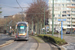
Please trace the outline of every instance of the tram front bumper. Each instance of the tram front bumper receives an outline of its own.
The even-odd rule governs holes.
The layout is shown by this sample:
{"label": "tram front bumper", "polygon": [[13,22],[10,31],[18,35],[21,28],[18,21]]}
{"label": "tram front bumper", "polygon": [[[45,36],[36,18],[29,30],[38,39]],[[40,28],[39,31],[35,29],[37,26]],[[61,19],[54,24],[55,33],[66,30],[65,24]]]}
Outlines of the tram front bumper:
{"label": "tram front bumper", "polygon": [[22,39],[28,39],[28,37],[26,36],[19,36],[16,38],[17,40]]}

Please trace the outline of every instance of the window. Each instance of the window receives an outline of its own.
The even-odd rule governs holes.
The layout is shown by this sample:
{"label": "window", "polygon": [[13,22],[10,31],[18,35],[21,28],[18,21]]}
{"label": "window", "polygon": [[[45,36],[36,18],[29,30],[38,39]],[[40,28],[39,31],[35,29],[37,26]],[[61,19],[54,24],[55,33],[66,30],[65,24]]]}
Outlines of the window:
{"label": "window", "polygon": [[75,2],[75,0],[71,0],[74,2]]}
{"label": "window", "polygon": [[66,10],[68,8],[62,8],[62,10]]}
{"label": "window", "polygon": [[72,11],[72,13],[75,13],[75,11]]}
{"label": "window", "polygon": [[72,0],[68,0],[66,1],[70,1]]}
{"label": "window", "polygon": [[60,17],[60,15],[57,16]]}
{"label": "window", "polygon": [[75,27],[75,25],[72,26]]}
{"label": "window", "polygon": [[62,17],[66,16],[67,15],[62,15]]}
{"label": "window", "polygon": [[70,10],[70,8],[67,8],[67,10]]}
{"label": "window", "polygon": [[74,16],[75,16],[75,14],[71,15]]}
{"label": "window", "polygon": [[70,16],[70,14],[67,14],[67,16]]}
{"label": "window", "polygon": [[64,6],[64,4],[61,5]]}
{"label": "window", "polygon": [[72,4],[72,6],[75,6],[75,4]]}
{"label": "window", "polygon": [[[66,0],[62,0],[62,4],[63,3],[66,3]],[[61,1],[61,0],[60,0],[60,1]]]}
{"label": "window", "polygon": [[70,18],[66,18],[69,20],[70,20]]}
{"label": "window", "polygon": [[74,20],[75,20],[75,18],[71,18]]}
{"label": "window", "polygon": [[66,6],[70,6],[70,4],[66,4]]}
{"label": "window", "polygon": [[70,27],[70,25],[66,25],[69,27]]}
{"label": "window", "polygon": [[66,11],[63,11],[63,13],[66,13]]}
{"label": "window", "polygon": [[71,22],[66,22],[69,23]]}
{"label": "window", "polygon": [[70,13],[70,11],[67,11],[67,13]]}
{"label": "window", "polygon": [[67,3],[70,3],[71,1],[72,0],[67,0]]}
{"label": "window", "polygon": [[60,0],[56,0],[57,3],[60,3],[62,1]]}

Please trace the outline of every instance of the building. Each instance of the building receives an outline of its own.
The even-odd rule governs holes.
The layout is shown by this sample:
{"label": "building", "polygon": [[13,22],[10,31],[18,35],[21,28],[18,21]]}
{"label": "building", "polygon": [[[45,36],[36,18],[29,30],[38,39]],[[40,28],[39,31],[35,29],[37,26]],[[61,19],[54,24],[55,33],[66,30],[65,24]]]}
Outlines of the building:
{"label": "building", "polygon": [[[58,21],[58,19],[66,19],[66,21],[65,22],[63,22],[63,27],[64,29],[67,29],[72,27],[72,28],[75,28],[75,8],[69,8],[68,6],[75,6],[75,0],[54,0],[54,21]],[[52,2],[53,2],[53,0],[49,0],[49,10],[50,10],[50,15],[52,15]],[[53,22],[51,21],[51,22]],[[72,18],[71,18],[72,17]],[[71,19],[72,19],[72,20]],[[72,25],[72,26],[71,25]],[[61,26],[60,27],[61,27]]]}
{"label": "building", "polygon": [[8,16],[4,16],[4,18],[10,17]]}

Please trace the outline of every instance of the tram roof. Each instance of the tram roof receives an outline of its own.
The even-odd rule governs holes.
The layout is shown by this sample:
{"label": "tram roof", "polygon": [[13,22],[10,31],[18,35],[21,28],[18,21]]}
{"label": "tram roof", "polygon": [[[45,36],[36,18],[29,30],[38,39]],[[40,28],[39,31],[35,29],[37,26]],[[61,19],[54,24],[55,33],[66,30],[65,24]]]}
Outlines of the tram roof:
{"label": "tram roof", "polygon": [[23,23],[28,24],[28,22],[22,22],[24,21],[16,23],[18,24]]}

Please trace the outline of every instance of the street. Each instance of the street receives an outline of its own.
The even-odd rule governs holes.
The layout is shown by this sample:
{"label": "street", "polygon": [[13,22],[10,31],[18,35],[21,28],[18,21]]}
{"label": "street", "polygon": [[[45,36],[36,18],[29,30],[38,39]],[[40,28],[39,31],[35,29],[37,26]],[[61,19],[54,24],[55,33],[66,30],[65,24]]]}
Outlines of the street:
{"label": "street", "polygon": [[68,36],[64,35],[64,39],[68,42],[69,45],[64,47],[68,49],[66,50],[75,50],[75,39],[74,41],[75,37],[73,36]]}
{"label": "street", "polygon": [[[22,40],[14,41],[13,43],[0,48],[0,50],[36,50],[37,46],[37,41],[34,39],[30,37],[29,36],[29,41]],[[15,39],[11,37],[6,35],[1,35],[4,37],[6,37],[1,39],[0,37],[0,44],[2,44],[9,40],[13,40]]]}
{"label": "street", "polygon": [[68,49],[66,50],[75,50],[75,43],[69,43],[69,45],[67,46],[64,47]]}
{"label": "street", "polygon": [[14,38],[9,36],[5,34],[0,34],[0,45],[5,43],[5,42],[9,40],[13,40]]}

